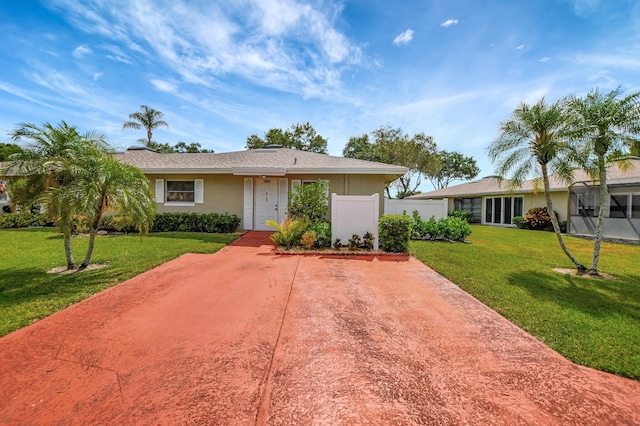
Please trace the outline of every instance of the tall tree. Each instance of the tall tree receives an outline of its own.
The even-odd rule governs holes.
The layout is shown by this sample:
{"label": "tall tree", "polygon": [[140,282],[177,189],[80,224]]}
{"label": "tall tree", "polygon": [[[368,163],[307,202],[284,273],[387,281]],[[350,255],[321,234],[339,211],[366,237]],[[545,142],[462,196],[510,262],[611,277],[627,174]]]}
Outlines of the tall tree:
{"label": "tall tree", "polygon": [[0,143],[0,162],[3,162],[8,160],[10,155],[14,153],[20,152],[23,150],[22,149],[19,145],[15,144],[7,143]]}
{"label": "tall tree", "polygon": [[607,182],[607,167],[610,162],[618,160],[618,165],[623,168],[627,165],[625,161],[621,161],[624,154],[629,150],[634,151],[640,144],[640,92],[635,92],[622,98],[623,91],[619,88],[608,93],[603,93],[597,88],[588,93],[585,97],[571,97],[567,100],[570,113],[571,139],[582,143],[582,151],[577,158],[582,168],[586,171],[593,181],[598,183],[599,189],[600,206],[595,231],[593,257],[589,272],[597,276],[603,225],[609,209],[610,199]]}
{"label": "tall tree", "polygon": [[417,189],[421,182],[421,176],[425,173],[433,173],[438,162],[437,147],[431,136],[427,136],[423,133],[418,133],[411,136],[403,132],[401,128],[394,128],[390,126],[382,126],[372,132],[373,142],[369,141],[368,135],[350,138],[343,151],[344,157],[373,161],[402,166],[409,168],[408,172],[393,182],[389,182],[385,189],[387,197],[391,198],[390,190],[392,186],[396,188],[398,198],[403,198],[415,194]]}
{"label": "tall tree", "polygon": [[153,142],[153,130],[159,127],[169,127],[167,123],[163,120],[163,113],[145,105],[141,105],[141,110],[140,111],[129,114],[129,118],[131,121],[123,122],[123,129],[133,129],[138,130],[142,128],[146,129],[147,135],[147,139],[139,139],[137,140],[149,148]]}
{"label": "tall tree", "polygon": [[438,153],[439,160],[439,164],[432,173],[425,173],[426,177],[431,181],[435,189],[439,189],[446,188],[453,180],[469,180],[475,178],[478,174],[480,170],[477,166],[476,162],[472,157],[468,157],[458,152],[450,152],[443,150]]}
{"label": "tall tree", "polygon": [[370,161],[380,162],[381,160],[377,150],[375,143],[371,142],[368,134],[363,134],[362,136],[356,137],[350,137],[343,151],[343,156],[347,158],[352,158]]}
{"label": "tall tree", "polygon": [[52,217],[63,236],[68,269],[74,269],[76,265],[72,255],[71,236],[73,229],[73,215],[80,213],[71,201],[73,194],[72,186],[77,183],[80,165],[85,158],[89,149],[106,149],[106,144],[102,136],[91,133],[82,136],[74,126],[70,126],[62,120],[56,127],[46,122],[43,126],[23,123],[10,134],[15,143],[27,139],[28,143],[22,152],[12,154],[7,169],[22,177],[26,183],[25,193],[30,194],[33,198],[30,202],[39,202]]}
{"label": "tall tree", "polygon": [[[567,182],[572,182],[572,168],[569,160],[571,151],[571,147],[564,142],[567,120],[561,102],[547,104],[544,98],[532,106],[523,103],[516,108],[509,119],[500,123],[501,135],[489,146],[489,155],[493,162],[497,162],[496,172],[501,176],[512,174],[507,188],[513,190],[520,187],[523,181],[527,179],[533,172],[541,178],[547,207],[557,239],[563,251],[575,265],[580,274],[587,272],[587,268],[572,255],[564,242],[557,219],[554,211],[549,189],[549,170],[555,172],[559,177]],[[534,180],[534,193],[538,188],[540,178]]]}
{"label": "tall tree", "polygon": [[120,162],[110,154],[99,149],[95,149],[83,160],[79,178],[73,188],[73,193],[70,202],[87,215],[90,226],[88,250],[79,270],[85,269],[90,263],[101,218],[105,212],[112,212],[129,216],[140,232],[146,234],[152,225],[155,212],[155,206],[151,192],[149,181],[140,170],[133,166]]}
{"label": "tall tree", "polygon": [[270,145],[280,145],[284,147],[323,154],[327,154],[327,139],[319,135],[310,123],[307,122],[302,124],[300,123],[292,125],[290,129],[284,131],[281,129],[273,128],[266,132],[264,138],[260,138],[257,134],[253,134],[246,138],[246,149],[258,149]]}

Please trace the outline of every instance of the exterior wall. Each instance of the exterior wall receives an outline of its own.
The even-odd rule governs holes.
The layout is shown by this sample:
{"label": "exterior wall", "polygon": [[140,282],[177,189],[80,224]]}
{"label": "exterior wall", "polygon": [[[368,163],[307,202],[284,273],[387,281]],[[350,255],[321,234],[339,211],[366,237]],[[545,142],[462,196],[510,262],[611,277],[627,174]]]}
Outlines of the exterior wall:
{"label": "exterior wall", "polygon": [[[244,214],[244,181],[245,177],[256,178],[252,176],[181,174],[148,174],[152,191],[155,197],[155,185],[157,179],[170,180],[189,180],[202,179],[204,184],[203,189],[203,203],[195,203],[191,205],[172,205],[168,203],[156,203],[157,213],[176,212],[217,213],[225,213],[234,214],[241,218]],[[293,181],[297,180],[304,181],[327,180],[330,186],[330,193],[335,193],[339,195],[364,195],[368,196],[378,193],[380,201],[379,212],[384,212],[384,202],[383,193],[385,185],[384,177],[376,175],[323,175],[319,175],[287,175],[289,192],[293,190]],[[327,220],[332,216],[330,210]],[[244,224],[241,224],[240,229],[244,229]],[[275,180],[280,177],[271,177]]]}
{"label": "exterior wall", "polygon": [[[556,191],[551,193],[551,198],[554,210],[558,213],[558,221],[567,221],[568,219],[569,191]],[[523,214],[525,214],[529,209],[537,207],[546,207],[546,200],[543,192],[536,194],[524,194],[524,208]]]}
{"label": "exterior wall", "polygon": [[177,212],[216,213],[225,213],[234,214],[240,217],[243,215],[243,187],[244,181],[242,176],[222,175],[209,175],[180,174],[176,175],[147,175],[151,182],[151,187],[155,196],[155,183],[156,179],[172,180],[187,180],[204,179],[204,190],[203,203],[192,206],[166,205],[163,203],[156,203],[158,213]]}

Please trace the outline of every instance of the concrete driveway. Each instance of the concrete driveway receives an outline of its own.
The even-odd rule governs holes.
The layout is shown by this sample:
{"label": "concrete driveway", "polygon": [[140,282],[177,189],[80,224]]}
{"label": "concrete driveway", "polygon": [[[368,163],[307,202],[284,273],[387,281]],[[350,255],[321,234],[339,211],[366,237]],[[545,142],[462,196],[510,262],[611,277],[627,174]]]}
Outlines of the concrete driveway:
{"label": "concrete driveway", "polygon": [[640,424],[640,383],[572,364],[413,258],[348,258],[274,255],[265,233],[250,233],[214,255],[185,255],[43,320],[0,339],[0,425],[80,424],[319,425],[503,424],[507,425]]}

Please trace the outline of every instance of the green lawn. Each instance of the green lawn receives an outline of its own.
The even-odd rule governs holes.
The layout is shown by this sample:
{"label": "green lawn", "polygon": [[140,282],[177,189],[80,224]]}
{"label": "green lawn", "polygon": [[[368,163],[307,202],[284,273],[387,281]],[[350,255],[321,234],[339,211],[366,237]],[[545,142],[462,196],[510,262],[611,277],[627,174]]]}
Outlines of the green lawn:
{"label": "green lawn", "polygon": [[[66,264],[62,237],[52,229],[36,229],[0,230],[0,241],[3,245],[0,254],[0,336],[22,327],[84,299],[100,291],[186,253],[213,253],[237,238],[238,234],[155,233],[145,237],[135,235],[97,237],[92,263],[110,263],[105,268],[65,275],[48,275],[47,270]],[[88,238],[73,238],[73,246],[76,262],[80,263],[86,251]]]}
{"label": "green lawn", "polygon": [[[640,246],[608,243],[602,245],[600,264],[600,270],[617,278],[609,280],[593,279],[565,275],[552,271],[553,267],[572,267],[571,263],[562,252],[553,233],[486,226],[474,226],[468,244],[414,241],[410,247],[413,255],[456,284],[569,359],[586,366],[640,380]],[[593,245],[592,241],[568,237],[566,241],[573,253],[585,264],[590,264]]]}

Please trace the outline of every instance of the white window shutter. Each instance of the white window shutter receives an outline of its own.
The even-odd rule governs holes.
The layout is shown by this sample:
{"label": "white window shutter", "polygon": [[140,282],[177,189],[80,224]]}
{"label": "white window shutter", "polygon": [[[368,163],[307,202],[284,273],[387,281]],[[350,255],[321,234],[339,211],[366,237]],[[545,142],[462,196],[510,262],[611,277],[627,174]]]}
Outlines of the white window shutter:
{"label": "white window shutter", "polygon": [[244,178],[244,198],[243,221],[243,226],[244,230],[253,230],[253,178]]}
{"label": "white window shutter", "polygon": [[279,181],[278,211],[278,222],[282,223],[284,219],[288,214],[287,210],[288,210],[288,178],[280,178]]}
{"label": "white window shutter", "polygon": [[204,200],[204,180],[202,179],[195,179],[194,184],[194,189],[195,193],[194,196],[195,203],[203,204]]}
{"label": "white window shutter", "polygon": [[155,182],[155,189],[156,203],[163,203],[165,202],[164,197],[164,179],[156,179]]}

